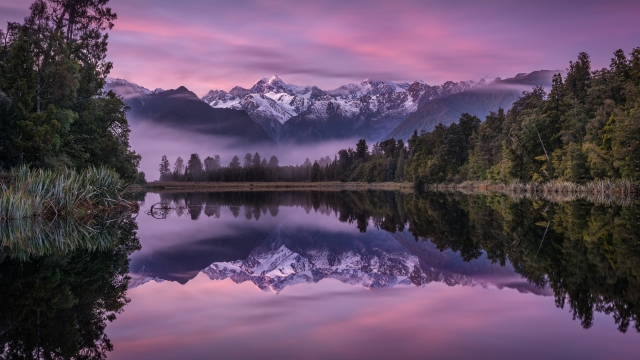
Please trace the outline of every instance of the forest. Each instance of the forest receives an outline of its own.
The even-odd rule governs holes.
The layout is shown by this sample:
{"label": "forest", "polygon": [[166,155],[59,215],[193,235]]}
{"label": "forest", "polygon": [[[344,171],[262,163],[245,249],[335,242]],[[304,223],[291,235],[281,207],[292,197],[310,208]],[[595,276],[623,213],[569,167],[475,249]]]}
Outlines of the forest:
{"label": "forest", "polygon": [[103,166],[113,169],[126,181],[132,182],[137,179],[140,156],[131,149],[129,143],[130,128],[126,116],[127,107],[115,93],[103,91],[106,79],[113,66],[107,59],[108,33],[118,16],[106,5],[109,0],[73,1],[37,0],[30,7],[30,14],[22,23],[10,22],[5,30],[0,29],[0,169],[9,169],[25,164],[35,168],[62,170],[67,168],[84,169]]}
{"label": "forest", "polygon": [[371,153],[366,152],[366,144],[361,140],[354,152],[349,149],[341,151],[342,169],[342,181],[382,181],[405,180],[420,184],[472,181],[487,181],[499,183],[524,182],[542,183],[555,180],[583,183],[598,179],[624,179],[637,183],[640,176],[640,48],[635,48],[628,58],[622,50],[615,51],[610,67],[593,71],[588,54],[580,53],[576,61],[570,63],[564,78],[559,74],[554,76],[551,90],[547,93],[539,86],[527,92],[508,111],[500,110],[487,116],[484,120],[464,113],[457,122],[448,126],[439,125],[431,132],[419,134],[415,132],[408,142],[408,147],[404,148],[401,141],[394,143],[393,139],[375,144]]}

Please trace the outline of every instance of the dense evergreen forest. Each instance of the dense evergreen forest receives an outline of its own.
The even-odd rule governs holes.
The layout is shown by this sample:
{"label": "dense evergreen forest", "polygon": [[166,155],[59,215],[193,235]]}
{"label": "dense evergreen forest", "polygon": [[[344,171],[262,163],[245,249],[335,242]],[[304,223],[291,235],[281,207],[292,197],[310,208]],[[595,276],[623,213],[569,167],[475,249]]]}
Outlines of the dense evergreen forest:
{"label": "dense evergreen forest", "polygon": [[343,150],[340,154],[342,181],[381,181],[404,180],[420,183],[461,182],[467,180],[501,182],[543,182],[559,180],[581,183],[596,179],[627,179],[637,182],[640,178],[640,48],[635,48],[628,58],[622,50],[615,51],[609,68],[592,71],[589,56],[585,53],[580,54],[575,62],[570,62],[565,79],[559,74],[554,76],[552,88],[548,94],[539,86],[526,93],[506,112],[502,110],[488,115],[484,121],[464,113],[458,122],[449,126],[438,125],[433,132],[412,135],[406,151],[401,141],[394,143],[393,139],[374,145],[371,153],[366,152],[366,145],[361,141],[355,151]]}
{"label": "dense evergreen forest", "polygon": [[105,166],[115,169],[125,180],[132,181],[138,177],[137,169],[140,158],[129,146],[129,126],[126,116],[126,106],[116,94],[102,91],[107,76],[112,68],[112,63],[106,60],[108,37],[107,31],[112,28],[117,17],[107,5],[108,0],[37,0],[30,6],[31,14],[21,23],[9,23],[6,30],[0,30],[0,168],[8,169],[23,164],[38,168],[86,168],[92,166]]}
{"label": "dense evergreen forest", "polygon": [[325,158],[298,166],[279,167],[277,159],[261,160],[259,154],[247,154],[242,165],[238,156],[227,166],[221,166],[219,157],[210,158],[203,163],[197,153],[192,155],[187,166],[179,159],[172,172],[165,156],[160,166],[161,180],[230,181],[347,181],[367,182],[408,181],[418,185],[448,182],[483,181],[498,183],[525,182],[543,183],[554,180],[582,183],[597,179],[625,179],[637,183],[640,178],[640,48],[635,48],[628,58],[622,50],[615,51],[609,68],[592,71],[589,56],[585,53],[580,54],[575,62],[570,62],[566,76],[555,75],[550,93],[538,86],[527,92],[507,111],[500,110],[487,116],[485,120],[463,113],[458,122],[448,126],[438,125],[433,132],[419,134],[415,132],[406,145],[402,140],[391,139],[376,143],[370,149],[365,140],[360,140],[354,149],[341,149],[333,159]]}

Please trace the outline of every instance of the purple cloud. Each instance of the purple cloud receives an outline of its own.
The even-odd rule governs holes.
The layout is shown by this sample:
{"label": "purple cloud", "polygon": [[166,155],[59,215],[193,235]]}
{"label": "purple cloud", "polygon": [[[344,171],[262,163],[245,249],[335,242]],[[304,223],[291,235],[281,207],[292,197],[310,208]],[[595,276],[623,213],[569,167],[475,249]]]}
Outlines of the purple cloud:
{"label": "purple cloud", "polygon": [[[277,74],[292,83],[317,85],[327,89],[372,76],[399,81],[423,80],[433,84],[450,80],[459,81],[491,76],[510,77],[517,73],[543,69],[564,69],[580,50],[591,54],[594,67],[607,66],[612,53],[620,47],[627,52],[640,45],[640,25],[635,18],[640,11],[638,1],[581,1],[578,5],[572,1],[513,2],[509,1],[379,1],[371,0],[298,2],[294,1],[240,0],[231,2],[194,0],[175,1],[163,0],[112,0],[110,5],[120,16],[111,35],[109,59],[114,62],[113,76],[122,77],[148,87],[176,88],[183,84],[201,96],[211,89],[229,89],[237,84],[248,88],[260,77]],[[24,16],[31,1],[17,0],[0,0],[0,21],[17,20]]]}

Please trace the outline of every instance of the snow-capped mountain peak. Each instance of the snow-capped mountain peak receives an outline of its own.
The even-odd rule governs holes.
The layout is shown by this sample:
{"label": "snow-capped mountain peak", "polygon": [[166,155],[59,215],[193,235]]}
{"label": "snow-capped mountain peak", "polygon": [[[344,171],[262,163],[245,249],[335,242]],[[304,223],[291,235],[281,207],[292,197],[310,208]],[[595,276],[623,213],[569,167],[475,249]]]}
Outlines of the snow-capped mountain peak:
{"label": "snow-capped mountain peak", "polygon": [[[357,83],[348,84],[329,91],[322,90],[315,86],[300,86],[286,83],[276,75],[259,79],[250,89],[235,86],[231,91],[213,90],[201,99],[215,108],[228,108],[246,111],[254,121],[258,122],[274,140],[280,141],[282,128],[290,119],[302,117],[310,121],[324,123],[329,118],[344,118],[354,122],[353,127],[361,126],[367,122],[378,122],[381,134],[392,129],[400,121],[409,114],[417,110],[420,103],[456,93],[469,90],[474,87],[488,84],[495,80],[488,77],[479,81],[448,82],[437,86],[431,86],[421,81],[411,83],[399,83],[369,78]],[[387,119],[388,124],[384,124],[378,119]]]}

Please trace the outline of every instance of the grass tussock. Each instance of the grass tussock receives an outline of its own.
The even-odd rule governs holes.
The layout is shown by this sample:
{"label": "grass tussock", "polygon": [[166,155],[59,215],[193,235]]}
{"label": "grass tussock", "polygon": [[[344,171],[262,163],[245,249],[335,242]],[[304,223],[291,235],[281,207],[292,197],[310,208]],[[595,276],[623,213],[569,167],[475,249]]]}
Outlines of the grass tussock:
{"label": "grass tussock", "polygon": [[122,195],[126,185],[116,172],[107,168],[90,168],[78,171],[68,169],[64,170],[30,169],[25,165],[15,169],[0,179],[0,221],[39,217],[48,218],[54,218],[60,216],[75,216],[93,212],[99,209],[114,208],[122,205]]}

